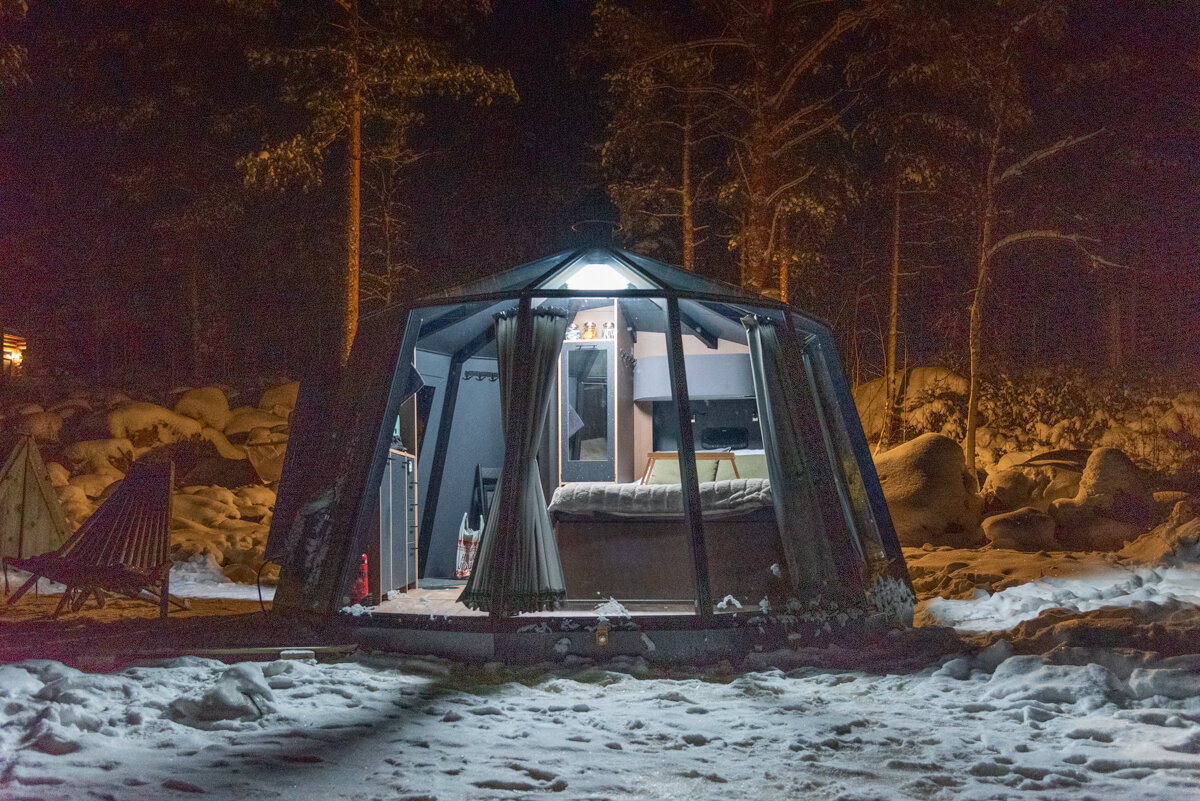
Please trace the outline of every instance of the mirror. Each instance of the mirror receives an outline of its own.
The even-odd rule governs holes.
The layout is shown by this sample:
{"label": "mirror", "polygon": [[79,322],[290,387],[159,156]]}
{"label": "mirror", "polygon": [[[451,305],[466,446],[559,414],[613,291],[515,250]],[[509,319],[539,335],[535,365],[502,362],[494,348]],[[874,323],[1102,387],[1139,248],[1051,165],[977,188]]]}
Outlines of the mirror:
{"label": "mirror", "polygon": [[605,348],[584,348],[571,349],[567,354],[568,406],[567,410],[568,458],[573,461],[605,461],[609,458],[608,421],[609,390],[608,383],[608,352]]}

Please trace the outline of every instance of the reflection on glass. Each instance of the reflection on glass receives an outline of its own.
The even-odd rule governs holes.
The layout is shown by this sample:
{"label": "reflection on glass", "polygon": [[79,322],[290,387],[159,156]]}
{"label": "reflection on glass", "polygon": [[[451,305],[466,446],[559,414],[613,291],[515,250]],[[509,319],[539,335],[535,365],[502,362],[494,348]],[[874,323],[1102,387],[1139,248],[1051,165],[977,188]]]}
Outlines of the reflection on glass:
{"label": "reflection on glass", "polygon": [[608,352],[600,348],[581,348],[572,350],[568,354],[568,405],[567,413],[570,417],[567,429],[569,435],[568,456],[572,461],[605,461],[608,457],[608,402],[609,392],[607,384],[608,367],[607,362]]}

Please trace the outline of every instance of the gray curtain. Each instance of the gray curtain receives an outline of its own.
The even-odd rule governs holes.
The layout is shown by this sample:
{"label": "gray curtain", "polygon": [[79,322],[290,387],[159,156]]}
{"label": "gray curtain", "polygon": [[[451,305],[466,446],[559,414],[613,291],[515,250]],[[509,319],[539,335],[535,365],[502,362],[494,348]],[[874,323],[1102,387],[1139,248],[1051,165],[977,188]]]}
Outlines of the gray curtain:
{"label": "gray curtain", "polygon": [[796,390],[773,320],[749,316],[741,320],[747,331],[753,381],[775,511],[788,571],[795,593],[801,597],[817,595],[828,586],[836,586],[838,577],[817,489],[815,455],[804,444],[811,436],[812,421],[803,420],[802,398]]}
{"label": "gray curtain", "polygon": [[505,464],[495,490],[471,574],[459,599],[462,604],[500,616],[553,609],[565,598],[565,583],[536,458],[554,395],[554,379],[567,323],[567,313],[556,309],[540,308],[530,310],[523,330],[516,310],[497,315],[496,332],[502,413],[506,442]]}

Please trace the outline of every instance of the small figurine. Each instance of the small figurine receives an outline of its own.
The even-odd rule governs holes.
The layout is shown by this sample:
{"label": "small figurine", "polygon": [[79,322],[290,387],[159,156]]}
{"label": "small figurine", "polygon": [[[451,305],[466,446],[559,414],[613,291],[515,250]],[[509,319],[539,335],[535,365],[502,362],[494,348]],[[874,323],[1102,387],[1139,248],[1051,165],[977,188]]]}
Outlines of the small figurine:
{"label": "small figurine", "polygon": [[615,340],[615,323],[610,321],[603,324],[603,339],[608,340]]}
{"label": "small figurine", "polygon": [[582,337],[585,340],[592,340],[596,338],[596,326],[595,322],[590,321],[585,322]]}
{"label": "small figurine", "polygon": [[565,334],[565,341],[575,341],[581,339],[581,333],[578,325],[572,322],[567,328]]}

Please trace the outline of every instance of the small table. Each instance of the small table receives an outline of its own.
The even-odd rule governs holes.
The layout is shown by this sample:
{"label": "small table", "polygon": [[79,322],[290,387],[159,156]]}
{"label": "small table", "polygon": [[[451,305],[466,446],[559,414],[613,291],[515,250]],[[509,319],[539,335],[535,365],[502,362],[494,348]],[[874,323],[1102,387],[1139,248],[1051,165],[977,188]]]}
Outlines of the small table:
{"label": "small table", "polygon": [[[731,452],[698,452],[695,453],[696,461],[729,461],[735,477],[740,478],[736,462],[735,454]],[[679,452],[649,452],[646,466],[640,483],[645,484],[653,470],[654,463],[659,460],[679,461]]]}

